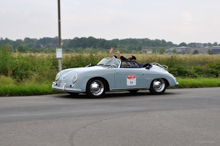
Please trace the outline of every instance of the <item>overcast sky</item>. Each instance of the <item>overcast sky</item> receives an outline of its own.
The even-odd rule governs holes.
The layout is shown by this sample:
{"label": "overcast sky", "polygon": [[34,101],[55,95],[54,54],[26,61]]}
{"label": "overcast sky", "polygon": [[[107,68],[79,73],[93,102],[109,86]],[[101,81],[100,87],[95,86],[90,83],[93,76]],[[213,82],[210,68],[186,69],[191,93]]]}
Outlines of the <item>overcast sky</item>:
{"label": "overcast sky", "polygon": [[[190,43],[191,42],[196,42],[205,43],[209,42],[213,43],[216,42],[220,43],[220,0],[137,0],[61,0],[61,37],[64,39],[72,39],[75,37],[87,37],[92,36],[96,38],[103,38],[108,40],[117,38],[121,39],[128,38],[138,38],[163,39],[178,44],[182,42]],[[57,0],[0,0],[0,37],[14,40],[19,39],[23,39],[27,37],[33,38],[52,37],[58,36],[58,19]]]}

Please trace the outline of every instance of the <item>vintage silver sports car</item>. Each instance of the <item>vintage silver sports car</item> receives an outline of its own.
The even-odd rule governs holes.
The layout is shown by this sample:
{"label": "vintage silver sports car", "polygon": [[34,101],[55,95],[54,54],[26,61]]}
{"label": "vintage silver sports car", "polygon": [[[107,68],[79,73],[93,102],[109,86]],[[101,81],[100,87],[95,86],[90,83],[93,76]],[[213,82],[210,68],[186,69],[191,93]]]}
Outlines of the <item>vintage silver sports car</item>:
{"label": "vintage silver sports car", "polygon": [[91,66],[89,65],[85,67],[77,68],[71,68],[60,71],[56,76],[55,81],[52,85],[52,89],[55,90],[66,92],[72,95],[77,95],[80,93],[86,93],[90,97],[103,97],[106,91],[112,91],[127,90],[134,93],[141,89],[148,89],[153,94],[163,94],[167,87],[171,87],[176,86],[179,84],[174,76],[167,71],[167,66],[156,63],[144,64],[138,64],[137,62],[125,60],[120,61],[119,59],[107,57],[102,59],[96,66]]}

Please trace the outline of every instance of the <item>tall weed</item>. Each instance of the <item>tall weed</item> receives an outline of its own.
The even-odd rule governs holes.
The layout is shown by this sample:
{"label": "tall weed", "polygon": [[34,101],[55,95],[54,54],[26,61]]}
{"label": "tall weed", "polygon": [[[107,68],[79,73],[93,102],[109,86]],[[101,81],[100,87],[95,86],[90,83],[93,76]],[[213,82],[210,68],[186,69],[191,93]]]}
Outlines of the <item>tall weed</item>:
{"label": "tall weed", "polygon": [[15,61],[12,55],[12,50],[5,45],[3,45],[0,49],[0,74],[5,75],[10,77],[12,74],[15,67],[14,65]]}
{"label": "tall weed", "polygon": [[[0,75],[11,77],[20,83],[28,81],[29,82],[39,82],[37,83],[46,82],[52,82],[54,79],[58,71],[58,60],[55,54],[31,53],[13,53],[10,48],[7,48],[7,46],[2,46],[0,49]],[[138,63],[147,63],[156,62],[169,66],[168,71],[176,76],[183,77],[189,77],[193,78],[198,77],[219,77],[220,73],[220,55],[172,55],[150,54],[122,54],[123,56],[128,58],[132,55],[135,55]],[[63,54],[62,65],[63,69],[79,67],[83,67],[91,63],[91,65],[96,65],[102,58],[106,57],[110,57],[110,53],[102,53],[91,49],[89,54],[84,52],[68,54]]]}

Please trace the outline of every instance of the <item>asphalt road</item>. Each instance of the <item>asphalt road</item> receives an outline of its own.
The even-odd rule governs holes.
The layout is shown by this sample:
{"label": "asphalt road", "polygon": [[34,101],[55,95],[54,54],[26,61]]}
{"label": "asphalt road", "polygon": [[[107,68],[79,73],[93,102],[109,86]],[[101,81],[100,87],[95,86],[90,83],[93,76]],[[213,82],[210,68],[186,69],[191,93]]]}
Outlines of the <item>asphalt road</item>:
{"label": "asphalt road", "polygon": [[197,89],[168,89],[164,95],[152,95],[147,91],[141,91],[134,95],[129,94],[129,92],[115,92],[107,93],[106,98],[96,99],[90,99],[84,93],[75,98],[67,94],[46,95],[40,96],[14,97],[0,97],[0,146],[220,146],[220,88],[199,88]]}

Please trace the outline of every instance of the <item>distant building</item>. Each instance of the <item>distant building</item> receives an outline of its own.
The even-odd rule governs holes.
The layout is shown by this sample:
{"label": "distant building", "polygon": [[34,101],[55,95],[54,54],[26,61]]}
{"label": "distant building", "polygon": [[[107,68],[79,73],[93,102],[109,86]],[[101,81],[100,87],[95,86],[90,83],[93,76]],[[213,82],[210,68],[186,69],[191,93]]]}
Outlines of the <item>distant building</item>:
{"label": "distant building", "polygon": [[175,54],[173,52],[173,48],[169,48],[171,49],[166,49],[165,53],[166,51],[166,54]]}
{"label": "distant building", "polygon": [[213,54],[220,54],[220,46],[214,46],[210,48],[212,50]]}
{"label": "distant building", "polygon": [[189,54],[193,54],[194,51],[197,50],[199,51],[199,54],[207,54],[208,50],[210,49],[213,53],[214,54],[220,54],[220,46],[207,47],[199,48],[192,48],[183,46],[181,47],[175,47],[168,49],[166,49],[166,53],[169,54],[174,54],[173,51],[175,48],[178,55],[179,54],[185,54],[185,53]]}
{"label": "distant building", "polygon": [[191,48],[190,54],[193,54],[194,50],[198,50],[199,52],[199,54],[207,54],[207,51],[210,49],[208,48]]}
{"label": "distant building", "polygon": [[177,54],[191,53],[189,52],[191,51],[189,47],[182,46],[180,47],[175,47],[168,49],[166,49],[166,53],[169,54],[174,54],[173,51],[176,50]]}
{"label": "distant building", "polygon": [[144,53],[151,54],[152,53],[152,49],[142,49],[143,54]]}

